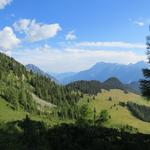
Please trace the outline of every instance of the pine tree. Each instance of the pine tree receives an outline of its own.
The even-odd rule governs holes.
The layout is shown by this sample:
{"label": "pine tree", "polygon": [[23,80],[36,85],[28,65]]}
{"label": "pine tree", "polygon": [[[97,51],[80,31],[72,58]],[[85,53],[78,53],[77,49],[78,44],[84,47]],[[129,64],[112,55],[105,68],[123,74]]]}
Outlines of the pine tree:
{"label": "pine tree", "polygon": [[94,115],[93,122],[95,126],[96,114],[96,109],[95,106],[93,111]]}
{"label": "pine tree", "polygon": [[[145,79],[143,80],[141,80],[140,84],[141,82],[141,88],[143,96],[145,96],[149,101],[150,99],[150,69],[148,68],[144,69],[143,68],[143,72]],[[147,50],[148,62],[150,65],[150,36],[147,36],[147,44],[146,42],[147,46]]]}

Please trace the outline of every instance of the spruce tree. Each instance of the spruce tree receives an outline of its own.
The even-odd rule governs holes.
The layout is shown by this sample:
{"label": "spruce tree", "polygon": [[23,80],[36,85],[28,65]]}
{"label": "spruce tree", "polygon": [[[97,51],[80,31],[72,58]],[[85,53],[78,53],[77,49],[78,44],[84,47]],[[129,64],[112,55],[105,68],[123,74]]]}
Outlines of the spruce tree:
{"label": "spruce tree", "polygon": [[[150,69],[148,68],[144,69],[143,70],[143,74],[145,78],[143,81],[142,79],[140,83],[141,85],[142,95],[145,96],[149,101],[150,99]],[[148,58],[148,62],[150,65],[150,36],[147,36],[146,40],[147,38],[146,46],[147,44],[147,53],[146,51]]]}

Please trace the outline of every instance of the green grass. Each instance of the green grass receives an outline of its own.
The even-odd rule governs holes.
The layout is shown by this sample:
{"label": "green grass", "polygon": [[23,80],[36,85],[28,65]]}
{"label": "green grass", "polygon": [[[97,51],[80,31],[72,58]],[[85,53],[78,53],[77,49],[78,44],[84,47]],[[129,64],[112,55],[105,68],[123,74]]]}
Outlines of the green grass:
{"label": "green grass", "polygon": [[[109,91],[103,90],[101,94],[100,92],[95,98],[95,100],[93,100],[90,96],[90,101],[88,104],[90,109],[93,110],[95,106],[97,112],[97,116],[103,109],[109,110],[108,111],[111,116],[111,118],[105,125],[105,126],[110,127],[116,127],[120,126],[127,125],[127,124],[133,127],[138,129],[139,132],[146,133],[150,133],[150,123],[145,122],[140,120],[132,115],[130,111],[125,107],[118,105],[120,101],[121,102],[126,102],[131,101],[139,104],[144,105],[150,106],[150,102],[146,101],[143,97],[140,96],[129,92],[130,93],[126,94],[123,91],[119,90],[111,90]],[[79,102],[80,105],[87,103],[87,98],[88,100],[89,96],[85,95],[84,99]],[[109,97],[112,97],[112,101],[108,101]]]}
{"label": "green grass", "polygon": [[44,121],[47,125],[52,126],[53,126],[60,123],[67,122],[65,123],[69,123],[72,121],[68,120],[61,120],[43,115],[38,115],[30,114],[20,109],[18,110],[13,110],[8,102],[3,99],[0,96],[0,122],[9,122],[13,121],[20,120],[24,119],[26,116],[27,115],[29,115],[30,118],[37,121]]}
{"label": "green grass", "polygon": [[14,111],[9,104],[10,103],[8,103],[4,100],[1,98],[0,99],[0,121],[5,121],[6,122],[10,121],[21,120],[23,117],[24,119],[27,113],[25,113],[25,112],[21,110],[17,111]]}
{"label": "green grass", "polygon": [[[79,102],[79,105],[86,104],[84,103],[88,104],[90,109],[93,110],[95,106],[98,115],[101,111],[102,110],[107,109],[110,115],[111,115],[111,119],[104,125],[107,127],[112,127],[117,128],[128,124],[129,125],[139,130],[139,132],[146,133],[150,133],[150,123],[145,122],[140,120],[132,115],[130,111],[125,107],[120,106],[118,102],[126,102],[131,101],[139,104],[144,105],[150,106],[150,102],[147,101],[142,97],[138,95],[131,93],[125,94],[123,91],[119,90],[109,90],[111,91],[102,90],[102,93],[99,93],[95,98],[95,100],[87,95],[85,95],[83,99]],[[13,110],[10,106],[4,99],[0,98],[0,122],[6,122],[20,120],[24,119],[27,114],[34,120],[47,122],[46,123],[51,126],[64,122],[67,123],[73,122],[69,120],[61,120],[54,118],[49,117],[42,115],[36,115],[30,114],[22,110]],[[108,101],[109,97],[112,97],[112,101]],[[88,103],[86,99],[90,98],[90,102]]]}

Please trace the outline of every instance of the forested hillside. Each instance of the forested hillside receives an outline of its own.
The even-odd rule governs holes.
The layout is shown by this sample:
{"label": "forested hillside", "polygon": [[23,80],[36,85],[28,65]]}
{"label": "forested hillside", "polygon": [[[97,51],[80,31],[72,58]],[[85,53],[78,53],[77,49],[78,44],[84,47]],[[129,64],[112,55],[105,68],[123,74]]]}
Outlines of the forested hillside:
{"label": "forested hillside", "polygon": [[34,93],[41,98],[56,105],[61,114],[60,107],[66,108],[67,112],[70,107],[70,106],[75,104],[79,99],[79,93],[75,93],[73,92],[68,88],[57,84],[49,79],[49,78],[35,74],[26,70],[26,68],[21,64],[16,61],[12,58],[9,57],[4,54],[0,53],[0,96],[10,103],[15,110],[20,109],[20,108],[25,110],[26,111],[31,112],[35,112],[37,111],[37,107],[35,101],[33,100],[32,93]]}
{"label": "forested hillside", "polygon": [[101,92],[101,90],[103,86],[101,82],[95,80],[91,81],[86,81],[82,80],[80,81],[76,81],[71,83],[65,86],[72,89],[73,90],[77,91],[81,91],[81,92],[86,94],[95,95],[100,92]]}
{"label": "forested hillside", "polygon": [[83,93],[88,94],[95,95],[100,92],[101,92],[102,89],[110,90],[111,89],[120,89],[124,91],[124,92],[128,92],[128,91],[138,94],[140,94],[140,91],[136,88],[132,86],[124,84],[116,78],[114,77],[112,77],[103,82],[97,81],[96,80],[86,81],[85,80],[77,81],[71,83],[65,86],[72,89],[73,90],[77,91],[81,91]]}
{"label": "forested hillside", "polygon": [[27,72],[24,66],[17,62],[12,58],[10,58],[7,56],[1,53],[0,54],[0,92],[0,96],[2,97],[10,103],[14,108],[15,109],[19,109],[17,108],[21,107],[25,110],[31,112],[29,111],[34,111],[36,108],[35,104],[32,99],[31,92],[30,92],[32,88],[28,82],[30,80],[31,76],[29,72]]}

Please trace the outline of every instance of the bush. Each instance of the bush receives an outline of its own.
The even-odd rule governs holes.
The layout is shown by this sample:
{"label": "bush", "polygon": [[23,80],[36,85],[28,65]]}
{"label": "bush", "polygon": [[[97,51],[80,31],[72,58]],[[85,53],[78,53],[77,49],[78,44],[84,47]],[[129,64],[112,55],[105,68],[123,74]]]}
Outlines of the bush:
{"label": "bush", "polygon": [[107,110],[102,110],[100,113],[100,115],[98,119],[96,120],[96,124],[100,125],[99,124],[101,125],[102,124],[109,120],[111,117],[108,112]]}
{"label": "bush", "polygon": [[111,101],[112,101],[112,97],[109,97],[108,100]]}
{"label": "bush", "polygon": [[123,107],[126,107],[126,103],[124,102],[119,102],[119,105]]}
{"label": "bush", "polygon": [[126,90],[124,90],[124,94],[128,94],[129,92]]}
{"label": "bush", "polygon": [[87,100],[88,104],[90,101],[89,97]]}

